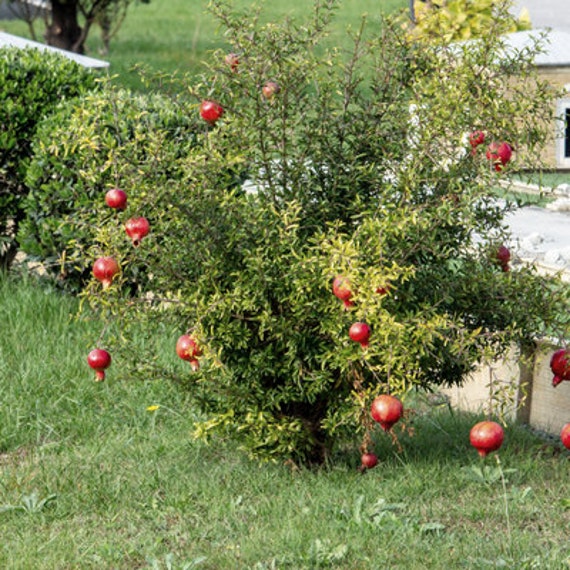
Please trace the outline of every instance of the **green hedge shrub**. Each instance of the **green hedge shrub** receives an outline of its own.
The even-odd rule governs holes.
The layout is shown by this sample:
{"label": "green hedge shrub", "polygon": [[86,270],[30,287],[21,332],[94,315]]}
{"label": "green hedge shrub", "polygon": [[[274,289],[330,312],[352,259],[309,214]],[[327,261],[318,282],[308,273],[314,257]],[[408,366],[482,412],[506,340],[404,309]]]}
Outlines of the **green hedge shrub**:
{"label": "green hedge shrub", "polygon": [[56,106],[63,101],[85,94],[96,86],[96,74],[71,60],[60,55],[33,49],[23,50],[5,47],[0,49],[0,243],[1,250],[0,263],[5,269],[9,266],[18,246],[14,236],[23,217],[22,202],[28,191],[25,176],[30,157],[32,140],[38,123],[53,111]]}
{"label": "green hedge shrub", "polygon": [[[24,251],[43,260],[51,274],[60,278],[70,287],[75,289],[85,283],[92,266],[94,236],[109,221],[117,226],[145,211],[152,225],[156,222],[153,211],[157,205],[157,196],[165,189],[173,188],[181,177],[182,161],[196,143],[198,126],[185,112],[167,98],[157,95],[136,94],[109,86],[64,105],[40,125],[34,141],[34,153],[28,169],[26,181],[30,189],[25,205],[27,217],[20,226],[19,238]],[[105,193],[114,186],[123,189],[128,195],[127,210],[117,213],[105,205]],[[123,229],[120,238],[128,239]]]}

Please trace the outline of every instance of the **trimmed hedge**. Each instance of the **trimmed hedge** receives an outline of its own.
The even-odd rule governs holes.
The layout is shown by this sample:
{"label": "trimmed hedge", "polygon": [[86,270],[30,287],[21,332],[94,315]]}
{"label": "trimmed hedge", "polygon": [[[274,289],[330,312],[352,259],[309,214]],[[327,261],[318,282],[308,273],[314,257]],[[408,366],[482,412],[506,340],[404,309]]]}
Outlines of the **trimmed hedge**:
{"label": "trimmed hedge", "polygon": [[[159,188],[169,188],[182,177],[183,160],[197,141],[199,128],[195,120],[188,117],[188,113],[164,96],[137,94],[109,86],[102,90],[66,104],[41,124],[34,142],[34,154],[29,166],[26,180],[30,190],[25,206],[27,217],[20,226],[19,239],[23,250],[30,255],[42,259],[53,276],[64,280],[69,288],[81,287],[90,274],[94,254],[94,237],[101,225],[112,217],[119,226],[129,217],[141,215],[142,204],[153,203]],[[117,213],[105,205],[105,193],[113,187],[120,187],[128,193],[128,203],[126,212]]]}
{"label": "trimmed hedge", "polygon": [[5,270],[9,267],[18,247],[17,241],[14,237],[23,218],[22,201],[27,194],[28,189],[24,179],[31,153],[31,143],[39,121],[49,115],[60,102],[82,95],[96,87],[96,75],[90,70],[84,68],[75,62],[57,54],[32,49],[0,48],[0,246],[0,264]]}

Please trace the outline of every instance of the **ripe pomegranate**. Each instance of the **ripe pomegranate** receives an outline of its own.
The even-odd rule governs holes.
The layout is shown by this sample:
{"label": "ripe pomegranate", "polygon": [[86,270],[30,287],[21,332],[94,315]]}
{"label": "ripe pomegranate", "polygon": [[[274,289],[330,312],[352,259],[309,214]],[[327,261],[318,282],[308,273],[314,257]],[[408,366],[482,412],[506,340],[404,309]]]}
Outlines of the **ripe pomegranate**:
{"label": "ripe pomegranate", "polygon": [[117,188],[113,188],[107,192],[105,198],[106,204],[110,207],[114,209],[121,210],[125,210],[127,203],[127,194],[121,189]]}
{"label": "ripe pomegranate", "polygon": [[210,100],[205,100],[201,102],[200,109],[200,116],[207,122],[213,125],[220,119],[224,112],[223,107],[218,103],[214,101]]}
{"label": "ripe pomegranate", "polygon": [[555,387],[563,381],[566,380],[570,380],[570,349],[559,349],[553,353],[550,362],[550,367],[554,375],[552,383],[554,387]]}
{"label": "ripe pomegranate", "polygon": [[125,225],[125,230],[127,234],[132,240],[133,246],[138,247],[142,239],[149,233],[150,227],[149,223],[147,219],[143,217],[136,217],[128,220]]}
{"label": "ripe pomegranate", "polygon": [[94,277],[102,283],[104,289],[108,288],[111,284],[114,278],[119,272],[119,265],[113,257],[101,257],[96,260],[92,269]]}
{"label": "ripe pomegranate", "polygon": [[487,159],[492,162],[496,171],[501,171],[504,167],[510,160],[512,156],[512,147],[508,143],[504,142],[500,143],[496,142],[492,142],[489,146],[486,155]]}
{"label": "ripe pomegranate", "polygon": [[503,429],[498,423],[491,421],[483,421],[474,425],[470,431],[470,443],[478,452],[481,457],[485,457],[490,452],[498,450],[502,445],[504,438],[504,433]]}
{"label": "ripe pomegranate", "polygon": [[370,328],[367,323],[361,322],[357,322],[352,324],[349,330],[349,337],[354,341],[359,343],[364,348],[368,347],[369,343],[370,332]]}
{"label": "ripe pomegranate", "polygon": [[376,454],[370,452],[362,453],[361,460],[361,470],[371,469],[375,467],[378,463],[378,458]]}
{"label": "ripe pomegranate", "polygon": [[202,351],[195,339],[188,335],[181,335],[177,341],[176,346],[176,353],[180,358],[189,362],[193,370],[198,370],[199,366],[198,357],[202,355]]}
{"label": "ripe pomegranate", "polygon": [[225,62],[230,68],[233,72],[236,72],[238,68],[239,64],[239,58],[237,54],[233,53],[228,53],[225,57]]}
{"label": "ripe pomegranate", "polygon": [[563,427],[560,434],[561,441],[564,446],[568,449],[570,449],[570,423],[566,423]]}
{"label": "ripe pomegranate", "polygon": [[401,419],[404,410],[402,402],[397,397],[385,394],[379,396],[374,399],[371,405],[371,417],[386,431],[390,430],[393,425]]}
{"label": "ripe pomegranate", "polygon": [[332,289],[334,295],[343,302],[345,308],[350,308],[354,303],[350,300],[352,296],[351,286],[349,281],[346,277],[342,276],[338,276],[333,280]]}
{"label": "ripe pomegranate", "polygon": [[474,130],[469,136],[469,142],[472,147],[474,152],[476,147],[484,143],[485,139],[485,134],[483,131],[479,130]]}
{"label": "ripe pomegranate", "polygon": [[280,86],[277,82],[273,81],[268,81],[262,88],[262,93],[265,98],[269,100],[273,98],[276,94],[280,92]]}
{"label": "ripe pomegranate", "polygon": [[496,255],[497,258],[501,264],[507,263],[511,260],[511,255],[510,251],[506,246],[502,245],[498,248]]}
{"label": "ripe pomegranate", "polygon": [[111,362],[111,357],[109,353],[105,350],[101,349],[94,349],[89,353],[87,357],[87,361],[90,367],[96,371],[96,381],[99,382],[105,380],[105,370],[110,366]]}

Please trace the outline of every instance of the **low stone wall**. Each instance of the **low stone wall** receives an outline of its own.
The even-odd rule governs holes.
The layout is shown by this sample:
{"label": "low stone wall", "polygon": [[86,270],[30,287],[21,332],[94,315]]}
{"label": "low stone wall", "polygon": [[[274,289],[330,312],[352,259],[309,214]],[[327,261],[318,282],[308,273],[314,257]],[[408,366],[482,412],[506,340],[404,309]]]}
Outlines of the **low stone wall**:
{"label": "low stone wall", "polygon": [[514,351],[503,360],[489,365],[481,365],[469,378],[461,388],[454,387],[442,391],[449,397],[451,405],[459,409],[477,412],[491,413],[499,411],[493,395],[501,394],[506,396],[506,404],[503,411],[508,419],[520,421],[533,427],[555,435],[559,434],[563,425],[570,422],[570,381],[564,381],[555,388],[551,385],[553,375],[550,369],[550,358],[557,347],[541,345],[534,354],[526,358]]}

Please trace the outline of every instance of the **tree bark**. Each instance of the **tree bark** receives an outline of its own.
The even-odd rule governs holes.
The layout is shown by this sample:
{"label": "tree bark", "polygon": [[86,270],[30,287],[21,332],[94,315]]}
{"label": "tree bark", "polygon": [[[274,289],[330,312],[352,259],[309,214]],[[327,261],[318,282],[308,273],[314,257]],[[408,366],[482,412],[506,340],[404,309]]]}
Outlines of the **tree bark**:
{"label": "tree bark", "polygon": [[78,22],[78,0],[52,0],[51,5],[52,9],[51,14],[51,19],[46,29],[46,43],[51,46],[82,54],[84,53],[84,37]]}

